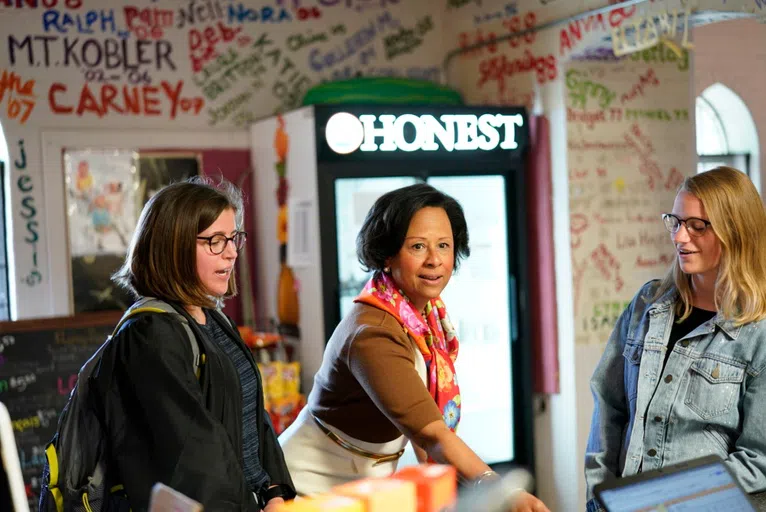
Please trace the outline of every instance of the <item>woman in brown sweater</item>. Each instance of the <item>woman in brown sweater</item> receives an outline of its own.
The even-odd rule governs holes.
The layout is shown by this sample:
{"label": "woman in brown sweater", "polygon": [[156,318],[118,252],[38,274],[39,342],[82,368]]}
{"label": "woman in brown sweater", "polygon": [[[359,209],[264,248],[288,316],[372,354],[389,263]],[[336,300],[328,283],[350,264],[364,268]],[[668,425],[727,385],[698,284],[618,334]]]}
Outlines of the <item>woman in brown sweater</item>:
{"label": "woman in brown sweater", "polygon": [[[461,478],[476,485],[496,479],[497,475],[455,434],[460,415],[460,395],[453,365],[458,353],[458,341],[440,296],[461,259],[469,255],[467,226],[461,206],[452,198],[425,184],[417,184],[387,193],[378,199],[368,214],[357,239],[357,251],[360,263],[374,274],[329,340],[306,407],[297,420],[279,439],[298,494],[322,493],[336,485],[364,477],[391,475],[407,444],[410,440],[419,460],[455,465]],[[548,511],[541,501],[520,490],[514,511]]]}

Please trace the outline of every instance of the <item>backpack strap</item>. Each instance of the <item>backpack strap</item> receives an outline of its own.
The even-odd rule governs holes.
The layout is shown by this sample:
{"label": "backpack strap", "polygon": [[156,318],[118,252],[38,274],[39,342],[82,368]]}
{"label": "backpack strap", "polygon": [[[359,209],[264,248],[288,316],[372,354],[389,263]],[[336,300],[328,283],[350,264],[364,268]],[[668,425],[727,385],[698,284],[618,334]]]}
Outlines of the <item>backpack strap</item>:
{"label": "backpack strap", "polygon": [[193,357],[193,367],[195,376],[199,379],[200,375],[200,368],[205,359],[204,354],[201,354],[199,344],[188,322],[187,318],[177,312],[171,305],[164,301],[151,297],[143,297],[131,306],[124,314],[113,331],[112,336],[116,335],[122,326],[127,320],[140,313],[150,312],[155,313],[165,313],[170,314],[179,320],[185,331],[189,340],[192,349]]}

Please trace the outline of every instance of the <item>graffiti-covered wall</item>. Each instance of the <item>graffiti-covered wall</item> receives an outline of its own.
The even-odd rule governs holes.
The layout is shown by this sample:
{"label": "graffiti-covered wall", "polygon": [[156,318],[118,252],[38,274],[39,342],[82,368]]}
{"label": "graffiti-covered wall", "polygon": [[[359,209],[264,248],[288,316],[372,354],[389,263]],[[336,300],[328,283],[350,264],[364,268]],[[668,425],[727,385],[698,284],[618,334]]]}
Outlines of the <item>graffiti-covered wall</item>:
{"label": "graffiti-covered wall", "polygon": [[[44,200],[44,184],[64,180],[61,163],[43,160],[45,132],[52,129],[114,131],[129,129],[187,131],[201,133],[199,145],[205,146],[204,131],[243,130],[254,120],[299,106],[305,92],[315,84],[358,76],[397,76],[439,81],[443,47],[441,14],[430,2],[400,0],[2,0],[0,8],[0,117],[8,142],[14,252],[13,278],[19,318],[48,315],[59,310],[53,303],[59,292],[51,292],[50,258],[66,258],[66,250],[53,235],[66,231],[65,212],[56,196]],[[60,196],[61,186],[47,193]]]}
{"label": "graffiti-covered wall", "polygon": [[635,54],[631,58],[606,64],[581,61],[572,62],[565,72],[567,99],[570,218],[574,302],[577,342],[601,345],[606,342],[617,319],[638,289],[648,280],[662,276],[673,260],[674,250],[670,237],[660,220],[660,214],[671,210],[677,189],[686,175],[696,172],[692,117],[689,112],[693,104],[690,87],[689,56],[685,49],[679,57],[661,44],[655,51]]}
{"label": "graffiti-covered wall", "polygon": [[447,75],[457,83],[469,101],[479,103],[523,104],[551,119],[552,174],[559,344],[558,348],[561,395],[550,401],[551,417],[567,418],[558,428],[552,418],[550,427],[538,421],[536,452],[539,474],[570,474],[574,477],[557,481],[541,479],[539,485],[551,510],[576,510],[584,507],[583,455],[593,406],[587,383],[618,315],[644,281],[662,274],[673,250],[658,214],[670,208],[678,181],[694,171],[693,124],[689,51],[683,48],[683,30],[675,33],[679,54],[662,45],[620,57],[614,55],[610,37],[627,29],[629,42],[638,44],[632,24],[646,18],[644,6],[618,7],[608,13],[597,13],[535,32],[497,40],[526,28],[546,26],[552,7],[564,1],[525,2],[526,10],[495,2],[466,5],[464,15],[452,24],[456,45],[467,46],[479,39],[497,42],[454,58]]}
{"label": "graffiti-covered wall", "polygon": [[178,120],[188,127],[225,125],[241,127],[260,117],[297,106],[306,90],[314,84],[363,74],[367,76],[404,76],[439,80],[440,22],[431,15],[428,3],[397,0],[275,0],[271,2],[241,2],[229,0],[149,0],[98,2],[94,0],[23,0],[3,10],[3,51],[0,55],[2,73],[4,118],[23,124],[74,123],[79,124],[156,125]]}

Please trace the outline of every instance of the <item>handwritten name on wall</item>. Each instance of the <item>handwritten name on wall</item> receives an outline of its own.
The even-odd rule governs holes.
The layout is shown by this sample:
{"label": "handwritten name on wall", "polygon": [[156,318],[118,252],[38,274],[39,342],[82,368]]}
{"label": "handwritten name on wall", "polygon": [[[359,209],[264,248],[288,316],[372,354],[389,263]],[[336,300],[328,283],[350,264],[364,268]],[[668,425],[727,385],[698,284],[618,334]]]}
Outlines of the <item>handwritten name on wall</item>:
{"label": "handwritten name on wall", "polygon": [[86,114],[93,114],[100,118],[111,113],[132,115],[155,116],[164,115],[171,120],[175,119],[179,113],[189,113],[198,114],[204,105],[204,99],[200,97],[187,97],[183,95],[184,81],[179,81],[173,85],[163,80],[158,86],[150,85],[139,86],[104,84],[93,85],[85,83],[78,93],[70,96],[67,85],[57,82],[51,85],[48,97],[49,107],[53,113],[61,115],[75,114],[79,116]]}
{"label": "handwritten name on wall", "polygon": [[18,211],[23,223],[22,240],[30,249],[31,259],[28,265],[17,266],[17,268],[32,267],[25,273],[17,272],[20,282],[29,287],[34,287],[42,282],[42,275],[38,259],[39,254],[37,249],[40,238],[40,226],[38,218],[38,211],[35,200],[35,191],[34,182],[27,167],[27,158],[23,140],[18,140],[18,158],[14,160],[14,171],[12,175],[12,182],[15,186],[19,202]]}
{"label": "handwritten name on wall", "polygon": [[[671,11],[666,10],[651,14],[631,20],[622,26],[616,26],[612,28],[612,45],[615,55],[619,56],[654,47],[661,41],[680,56],[681,48],[692,50],[693,46],[689,41],[689,19],[692,12],[688,4],[680,16],[677,8]],[[680,41],[677,45],[675,41],[677,36],[679,21],[682,25]]]}
{"label": "handwritten name on wall", "polygon": [[34,89],[35,84],[35,80],[22,80],[20,76],[13,72],[4,69],[0,75],[0,104],[6,103],[5,113],[8,119],[15,120],[22,124],[26,123],[30,116],[36,104]]}
{"label": "handwritten name on wall", "polygon": [[[547,26],[552,19],[561,18],[575,4],[547,0],[538,2],[495,2],[485,5],[480,2],[458,2],[447,12],[456,33],[456,45],[463,50],[452,62],[448,72],[450,77],[472,102],[495,104],[522,104],[532,109],[535,94],[552,82],[564,78],[562,68],[571,59],[586,51],[608,50],[609,57],[615,58],[610,48],[604,48],[612,29],[621,26],[636,16],[636,6],[615,7],[607,13],[594,14],[582,19],[576,19],[560,28]],[[622,0],[608,0],[608,4],[619,4]]]}
{"label": "handwritten name on wall", "polygon": [[60,5],[72,9],[79,9],[82,5],[82,0],[2,0],[0,3],[6,7],[13,8],[31,8],[35,9],[39,7],[46,8],[54,8]]}
{"label": "handwritten name on wall", "polygon": [[0,84],[0,102],[4,103],[3,117],[21,123],[44,123],[49,119],[68,117],[74,122],[100,122],[107,119],[118,125],[131,125],[153,120],[170,121],[183,118],[198,126],[243,126],[262,116],[297,107],[310,87],[324,81],[364,76],[402,76],[438,81],[443,54],[439,26],[443,18],[426,4],[396,0],[265,0],[246,2],[231,0],[124,0],[105,5],[94,0],[0,0],[0,5],[14,9],[14,25],[1,36],[7,49],[0,54],[0,68],[9,72]]}
{"label": "handwritten name on wall", "polygon": [[611,11],[607,14],[596,14],[590,15],[586,18],[571,21],[566,27],[561,29],[559,33],[559,54],[562,58],[567,55],[584,40],[594,35],[598,36],[609,30],[613,33],[620,30],[625,23],[630,22],[636,12],[636,6],[624,8],[617,8]]}
{"label": "handwritten name on wall", "polygon": [[[542,55],[534,51],[536,33],[528,30],[534,29],[537,24],[536,12],[528,12],[522,15],[517,14],[515,7],[497,13],[503,32],[498,32],[478,27],[474,30],[461,32],[458,36],[458,45],[464,52],[461,58],[474,60],[478,57],[478,69],[476,85],[480,90],[495,83],[498,93],[502,94],[508,88],[507,79],[521,74],[530,73],[534,74],[538,83],[543,84],[556,78],[558,74],[556,58],[552,54]],[[501,42],[496,40],[501,37],[511,36]],[[485,45],[473,49],[474,45]],[[514,35],[521,32],[524,34]]]}

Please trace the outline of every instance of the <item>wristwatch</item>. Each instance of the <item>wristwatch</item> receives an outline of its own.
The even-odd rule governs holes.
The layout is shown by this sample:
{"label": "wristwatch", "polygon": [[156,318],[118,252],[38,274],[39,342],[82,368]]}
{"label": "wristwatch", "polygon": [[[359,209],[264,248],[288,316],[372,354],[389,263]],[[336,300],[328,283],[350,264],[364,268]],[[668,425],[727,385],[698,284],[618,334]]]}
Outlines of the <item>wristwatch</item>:
{"label": "wristwatch", "polygon": [[280,497],[286,501],[295,498],[295,493],[288,485],[282,484],[276,484],[260,493],[261,508],[265,508],[269,501],[275,498]]}

